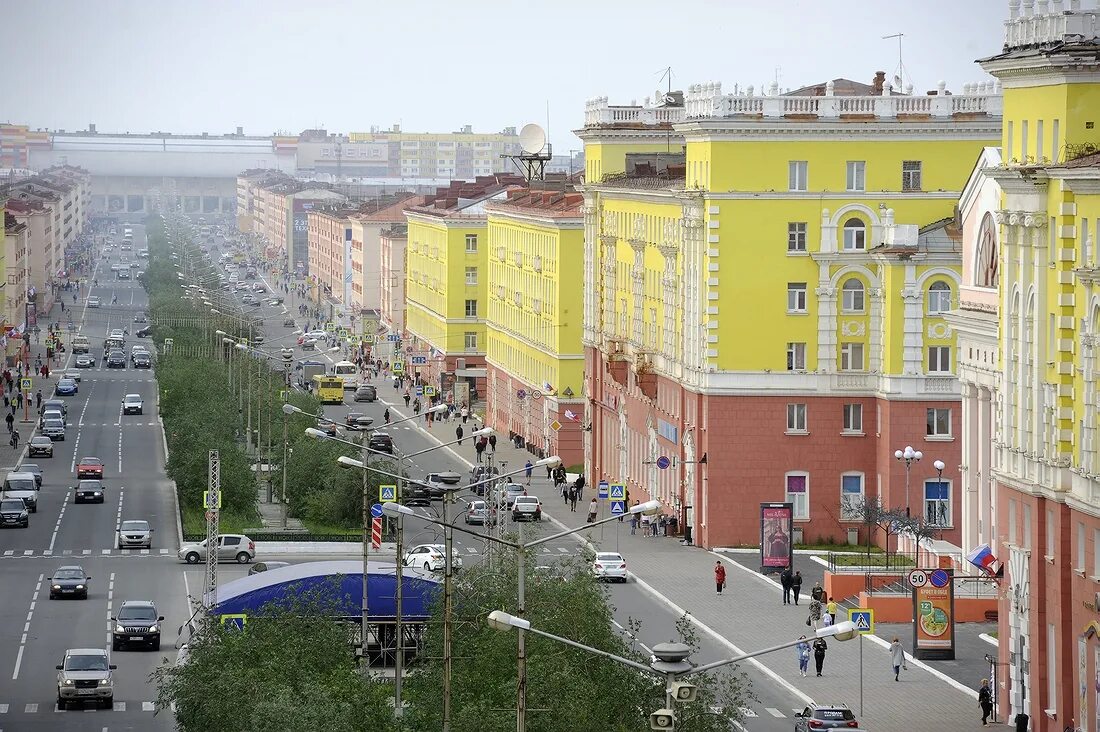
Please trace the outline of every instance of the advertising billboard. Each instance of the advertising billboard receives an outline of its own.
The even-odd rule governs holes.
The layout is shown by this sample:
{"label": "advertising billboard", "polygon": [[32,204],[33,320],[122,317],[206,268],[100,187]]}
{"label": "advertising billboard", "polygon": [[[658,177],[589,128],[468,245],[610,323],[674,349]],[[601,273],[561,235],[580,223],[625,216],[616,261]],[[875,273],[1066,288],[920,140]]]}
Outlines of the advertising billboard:
{"label": "advertising billboard", "polygon": [[792,534],[793,530],[793,503],[760,503],[761,519],[760,564],[762,573],[766,574],[781,571],[792,564],[793,554]]}
{"label": "advertising billboard", "polygon": [[954,618],[954,592],[953,569],[938,568],[910,572],[909,579],[913,588],[914,620],[914,656],[920,659],[951,660],[955,659]]}

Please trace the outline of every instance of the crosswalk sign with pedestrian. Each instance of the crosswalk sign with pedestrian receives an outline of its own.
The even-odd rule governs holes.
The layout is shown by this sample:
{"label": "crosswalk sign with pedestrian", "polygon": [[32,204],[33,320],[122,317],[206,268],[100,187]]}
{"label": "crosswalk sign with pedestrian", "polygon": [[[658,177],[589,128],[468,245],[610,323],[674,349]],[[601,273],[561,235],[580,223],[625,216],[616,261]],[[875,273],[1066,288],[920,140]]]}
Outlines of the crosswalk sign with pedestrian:
{"label": "crosswalk sign with pedestrian", "polygon": [[625,485],[621,484],[612,484],[610,487],[610,499],[613,501],[625,501]]}
{"label": "crosswalk sign with pedestrian", "polygon": [[386,502],[394,502],[396,499],[396,485],[379,485],[379,501],[383,503]]}
{"label": "crosswalk sign with pedestrian", "polygon": [[856,632],[863,634],[872,634],[874,631],[874,610],[871,608],[854,608],[849,610],[849,619],[855,626]]}
{"label": "crosswalk sign with pedestrian", "polygon": [[611,507],[610,511],[612,516],[617,516],[625,514],[625,501],[621,500],[612,500],[610,505]]}

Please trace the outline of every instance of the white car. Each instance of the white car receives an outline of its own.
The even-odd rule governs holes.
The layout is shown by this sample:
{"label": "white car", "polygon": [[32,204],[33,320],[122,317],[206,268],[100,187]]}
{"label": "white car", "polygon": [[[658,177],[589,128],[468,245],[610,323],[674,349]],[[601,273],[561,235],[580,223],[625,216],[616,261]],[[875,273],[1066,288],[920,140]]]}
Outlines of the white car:
{"label": "white car", "polygon": [[[443,544],[423,544],[414,547],[404,554],[404,566],[414,567],[433,572],[444,571],[445,567],[445,548]],[[462,565],[462,560],[457,551],[452,548],[452,569],[459,569]]]}
{"label": "white car", "polygon": [[122,405],[123,414],[143,414],[143,398],[138,394],[126,394],[123,400]]}
{"label": "white car", "polygon": [[89,308],[100,308],[100,298],[93,296],[87,298],[86,306]]}
{"label": "white car", "polygon": [[593,573],[597,580],[615,580],[625,583],[628,577],[626,561],[621,554],[613,552],[598,552],[595,556],[593,563]]}

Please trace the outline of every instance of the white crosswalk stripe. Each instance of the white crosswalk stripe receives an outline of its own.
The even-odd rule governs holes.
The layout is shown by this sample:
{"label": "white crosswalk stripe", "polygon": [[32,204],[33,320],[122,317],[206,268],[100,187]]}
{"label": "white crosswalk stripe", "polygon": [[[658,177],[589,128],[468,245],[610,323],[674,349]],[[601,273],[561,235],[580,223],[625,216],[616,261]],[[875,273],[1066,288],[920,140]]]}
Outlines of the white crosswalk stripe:
{"label": "white crosswalk stripe", "polygon": [[28,714],[37,713],[39,705],[36,703],[27,703],[25,706],[24,712]]}
{"label": "white crosswalk stripe", "polygon": [[[142,702],[142,711],[149,712],[155,711],[155,704],[152,702]],[[396,643],[395,646],[396,648]]]}
{"label": "white crosswalk stripe", "polygon": [[8,712],[9,706],[8,704],[0,704],[0,714],[5,714]]}
{"label": "white crosswalk stripe", "polygon": [[[785,716],[781,711],[775,708],[768,707],[766,710],[768,712],[774,717],[781,718]],[[396,643],[395,646],[396,648]]]}
{"label": "white crosswalk stripe", "polygon": [[[113,710],[119,712],[126,712],[126,702],[114,702]],[[396,649],[396,643],[395,646]]]}

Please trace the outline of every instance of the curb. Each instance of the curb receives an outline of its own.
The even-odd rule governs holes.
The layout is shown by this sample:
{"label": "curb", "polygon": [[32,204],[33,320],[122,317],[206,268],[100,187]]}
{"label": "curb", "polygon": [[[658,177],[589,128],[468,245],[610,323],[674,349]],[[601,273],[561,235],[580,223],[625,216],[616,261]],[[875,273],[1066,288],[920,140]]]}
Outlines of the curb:
{"label": "curb", "polygon": [[999,643],[998,639],[990,635],[985,633],[979,634],[979,638],[995,647],[999,647]]}

